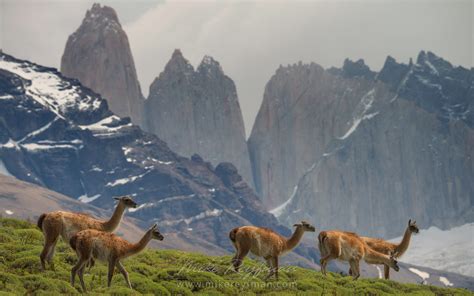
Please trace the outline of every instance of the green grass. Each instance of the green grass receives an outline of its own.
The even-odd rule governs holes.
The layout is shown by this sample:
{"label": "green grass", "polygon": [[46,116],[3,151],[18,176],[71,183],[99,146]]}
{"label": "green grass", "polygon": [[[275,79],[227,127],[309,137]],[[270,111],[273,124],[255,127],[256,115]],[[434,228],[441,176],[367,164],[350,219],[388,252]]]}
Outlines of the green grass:
{"label": "green grass", "polygon": [[[116,271],[111,288],[106,288],[107,266],[99,261],[84,277],[90,295],[138,295],[142,294],[161,295],[290,295],[378,295],[399,294],[422,295],[474,295],[466,290],[411,284],[403,284],[392,281],[376,279],[361,279],[354,282],[351,278],[332,273],[325,277],[318,271],[291,266],[282,267],[279,282],[272,280],[266,283],[263,279],[267,270],[259,261],[246,259],[239,274],[229,270],[231,256],[215,257],[172,250],[148,250],[123,262],[130,275],[133,290],[128,289],[121,274]],[[33,225],[27,222],[13,219],[0,218],[0,295],[21,294],[48,295],[71,294],[80,294],[81,290],[77,279],[75,288],[69,284],[70,270],[77,258],[70,248],[61,240],[57,246],[54,261],[54,270],[40,271],[39,254],[42,248],[42,233]]]}

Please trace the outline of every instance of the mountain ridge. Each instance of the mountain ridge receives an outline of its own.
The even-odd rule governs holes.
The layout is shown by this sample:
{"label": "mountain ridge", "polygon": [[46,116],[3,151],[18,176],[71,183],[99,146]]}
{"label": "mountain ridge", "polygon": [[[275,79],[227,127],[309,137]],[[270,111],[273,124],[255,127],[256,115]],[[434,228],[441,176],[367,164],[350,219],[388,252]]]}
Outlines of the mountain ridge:
{"label": "mountain ridge", "polygon": [[[316,217],[316,223],[325,227],[336,227],[384,237],[396,236],[402,229],[396,221],[414,218],[429,226],[433,225],[443,228],[470,222],[473,190],[468,179],[473,175],[472,148],[473,131],[471,125],[473,94],[473,77],[468,69],[451,65],[432,53],[420,52],[418,60],[424,64],[399,64],[389,56],[382,70],[374,76],[360,61],[354,64],[360,69],[346,74],[347,67],[325,70],[315,64],[297,64],[279,68],[267,85],[264,100],[248,143],[257,189],[268,208],[278,209],[282,223],[289,225],[291,219],[297,217]],[[340,221],[327,214],[337,211],[348,218]],[[386,208],[392,209],[390,216],[383,214]],[[445,183],[432,180],[448,180]],[[271,174],[267,170],[270,166]]]}

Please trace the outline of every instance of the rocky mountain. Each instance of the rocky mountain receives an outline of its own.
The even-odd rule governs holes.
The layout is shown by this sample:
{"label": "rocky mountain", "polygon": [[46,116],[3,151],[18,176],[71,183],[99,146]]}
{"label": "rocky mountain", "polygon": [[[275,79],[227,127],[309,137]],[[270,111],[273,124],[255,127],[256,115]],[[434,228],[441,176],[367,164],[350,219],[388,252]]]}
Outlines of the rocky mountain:
{"label": "rocky mountain", "polygon": [[[231,163],[221,163],[215,167],[195,154],[189,159],[181,156],[172,151],[167,144],[155,136],[144,132],[127,118],[120,118],[108,109],[107,101],[91,90],[81,85],[78,80],[67,78],[55,69],[40,66],[2,53],[0,57],[0,157],[4,170],[21,180],[39,185],[103,209],[113,209],[113,196],[130,195],[141,205],[129,213],[136,219],[140,227],[148,227],[150,223],[157,222],[165,232],[178,235],[182,245],[196,245],[195,250],[202,249],[224,253],[233,249],[228,238],[228,231],[234,227],[251,224],[271,227],[288,236],[291,230],[278,224],[274,216],[265,211],[254,191],[244,182]],[[298,251],[308,259],[294,253],[287,258],[307,266],[314,266],[312,259],[317,260],[316,251],[309,247],[301,247]]]}
{"label": "rocky mountain", "polygon": [[225,75],[220,64],[211,57],[205,56],[196,70],[183,56],[180,50],[175,50],[164,70],[154,81],[150,87],[149,96],[145,103],[146,130],[152,132],[168,143],[171,149],[185,156],[192,156],[195,152],[215,165],[224,160],[233,163],[248,184],[253,184],[249,155],[246,143],[244,124],[235,85],[231,79]]}
{"label": "rocky mountain", "polygon": [[122,28],[117,15],[113,8],[95,3],[87,12],[79,28],[69,36],[61,61],[61,72],[66,76],[80,80],[82,84],[101,94],[107,100],[111,110],[118,115],[131,117],[134,123],[141,124],[142,117],[143,99],[127,35]]}
{"label": "rocky mountain", "polygon": [[286,224],[297,217],[310,219],[320,228],[340,228],[388,238],[401,235],[409,218],[415,218],[422,227],[436,226],[443,229],[473,221],[474,185],[472,181],[474,174],[474,152],[473,105],[474,99],[473,70],[453,66],[448,62],[430,52],[421,51],[415,63],[403,64],[388,57],[381,71],[375,74],[361,60],[354,62],[346,60],[342,69],[325,70],[317,64],[298,64],[279,68],[266,86],[264,99],[248,142],[256,186],[264,204]]}

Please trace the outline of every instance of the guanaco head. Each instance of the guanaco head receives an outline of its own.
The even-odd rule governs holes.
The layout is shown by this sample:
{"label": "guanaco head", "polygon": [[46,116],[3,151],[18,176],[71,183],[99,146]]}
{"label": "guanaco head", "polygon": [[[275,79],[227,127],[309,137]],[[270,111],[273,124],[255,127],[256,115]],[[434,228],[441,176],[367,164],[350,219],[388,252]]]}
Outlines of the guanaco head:
{"label": "guanaco head", "polygon": [[394,269],[394,270],[398,272],[400,268],[399,269],[398,262],[395,258],[395,253],[393,250],[390,254],[390,267]]}
{"label": "guanaco head", "polygon": [[315,227],[311,225],[307,222],[305,221],[301,221],[301,223],[294,224],[293,226],[296,227],[303,227],[301,228],[305,231],[311,232],[315,232]]}
{"label": "guanaco head", "polygon": [[411,232],[417,234],[419,233],[419,229],[417,225],[416,226],[416,222],[415,220],[412,222],[411,218],[408,222],[408,227],[410,231]]}
{"label": "guanaco head", "polygon": [[154,224],[150,229],[152,236],[153,239],[156,239],[162,241],[164,238],[162,234],[160,232],[158,228],[157,224]]}
{"label": "guanaco head", "polygon": [[135,208],[137,207],[137,203],[130,197],[128,196],[124,196],[120,197],[115,197],[113,198],[119,202],[119,204],[123,204],[126,207],[131,208]]}

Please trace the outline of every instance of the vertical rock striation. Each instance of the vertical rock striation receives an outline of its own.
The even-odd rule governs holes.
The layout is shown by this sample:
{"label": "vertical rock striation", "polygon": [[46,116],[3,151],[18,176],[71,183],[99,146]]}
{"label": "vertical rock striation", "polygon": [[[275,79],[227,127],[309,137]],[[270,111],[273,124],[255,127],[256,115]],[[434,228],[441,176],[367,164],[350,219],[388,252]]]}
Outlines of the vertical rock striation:
{"label": "vertical rock striation", "polygon": [[415,218],[424,228],[433,225],[443,228],[472,221],[474,196],[474,136],[472,107],[474,99],[473,71],[460,67],[454,67],[448,62],[430,52],[421,51],[415,63],[401,64],[388,57],[382,70],[375,75],[360,61],[353,63],[347,60],[342,69],[324,70],[316,64],[281,67],[267,85],[264,100],[249,140],[249,150],[252,160],[256,186],[265,204],[286,224],[302,217],[310,219],[321,228],[340,228],[387,237],[400,235],[408,218]]}
{"label": "vertical rock striation", "polygon": [[135,123],[140,124],[142,119],[143,98],[138,80],[132,55],[126,33],[122,28],[116,13],[111,7],[94,4],[91,9],[87,11],[85,18],[80,26],[68,39],[61,61],[61,72],[69,77],[78,79],[84,85],[101,94],[107,101],[111,110],[119,116],[130,116]]}
{"label": "vertical rock striation", "polygon": [[251,173],[250,162],[246,142],[244,124],[235,86],[232,80],[225,75],[219,63],[209,56],[205,56],[196,70],[183,56],[180,50],[175,50],[162,73],[151,83],[149,96],[145,104],[146,127],[149,131],[157,135],[169,144],[170,148],[186,156],[190,156],[196,153],[215,165],[221,162],[229,162],[233,163],[245,180],[251,184],[253,180]]}

